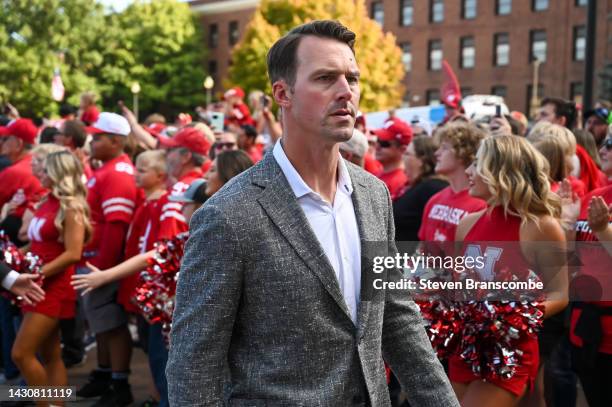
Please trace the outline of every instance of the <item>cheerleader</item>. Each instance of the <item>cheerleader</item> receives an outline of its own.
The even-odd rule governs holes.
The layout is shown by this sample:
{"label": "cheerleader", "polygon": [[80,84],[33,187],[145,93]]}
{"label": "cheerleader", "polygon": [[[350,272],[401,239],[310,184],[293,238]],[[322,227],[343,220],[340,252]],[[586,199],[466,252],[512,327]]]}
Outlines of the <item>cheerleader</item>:
{"label": "cheerleader", "polygon": [[[567,274],[565,265],[560,265],[557,257],[543,250],[540,244],[520,244],[530,242],[553,242],[555,246],[564,249],[565,235],[558,219],[561,211],[560,199],[550,191],[545,158],[525,139],[513,136],[500,136],[484,139],[473,162],[466,171],[469,179],[469,192],[471,196],[481,198],[487,202],[487,208],[469,215],[462,219],[457,228],[456,239],[463,242],[465,254],[495,255],[498,261],[477,270],[482,279],[492,279],[504,269],[509,269],[516,275],[525,279],[529,270],[535,270],[540,276],[544,271],[552,277],[544,280],[547,297],[543,303],[544,317],[548,317],[562,310],[567,304]],[[516,345],[522,356],[513,376],[507,379],[492,375],[482,377],[474,374],[469,365],[457,355],[450,358],[449,375],[455,392],[463,407],[514,406],[534,383],[538,367],[538,341],[536,336],[526,336]],[[491,242],[517,242],[513,244],[496,244]]]}
{"label": "cheerleader", "polygon": [[[84,243],[89,237],[92,229],[89,219],[89,210],[86,200],[86,188],[82,180],[83,170],[80,162],[68,151],[53,152],[47,156],[41,183],[50,192],[35,212],[28,229],[31,252],[39,256],[44,263],[42,270],[45,299],[34,305],[23,305],[22,310],[24,317],[12,349],[12,359],[18,367],[29,386],[67,386],[67,373],[61,357],[59,319],[74,318],[76,295],[70,284],[71,277],[74,273],[75,265],[80,259]],[[47,405],[46,401],[38,405]]]}

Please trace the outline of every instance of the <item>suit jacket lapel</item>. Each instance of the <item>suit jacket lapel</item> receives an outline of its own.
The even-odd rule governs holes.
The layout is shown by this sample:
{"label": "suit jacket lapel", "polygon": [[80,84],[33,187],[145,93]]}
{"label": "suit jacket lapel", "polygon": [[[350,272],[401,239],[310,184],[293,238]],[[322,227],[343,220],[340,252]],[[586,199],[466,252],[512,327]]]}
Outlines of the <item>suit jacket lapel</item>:
{"label": "suit jacket lapel", "polygon": [[271,153],[268,153],[259,167],[258,173],[254,175],[253,182],[265,188],[261,195],[257,200],[280,231],[299,256],[319,279],[328,292],[350,320],[350,314],[342,294],[334,271],[318,241],[281,169]]}
{"label": "suit jacket lapel", "polygon": [[373,293],[373,287],[371,279],[372,275],[372,271],[370,263],[367,259],[367,253],[373,242],[380,239],[375,236],[371,236],[371,231],[376,229],[370,224],[373,220],[371,216],[365,216],[371,212],[370,205],[369,191],[366,184],[360,175],[352,166],[347,165],[353,186],[353,191],[352,198],[360,236],[361,248],[361,281],[360,298],[357,317],[358,333],[359,337],[363,332],[365,328],[370,308],[370,303]]}

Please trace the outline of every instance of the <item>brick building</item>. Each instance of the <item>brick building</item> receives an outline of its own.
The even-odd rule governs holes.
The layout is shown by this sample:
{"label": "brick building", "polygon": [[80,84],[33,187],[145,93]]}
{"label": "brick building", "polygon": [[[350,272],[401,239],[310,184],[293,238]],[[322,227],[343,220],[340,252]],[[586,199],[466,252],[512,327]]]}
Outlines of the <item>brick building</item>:
{"label": "brick building", "polygon": [[[586,8],[587,0],[366,0],[370,16],[381,24],[384,30],[394,34],[402,51],[406,73],[403,79],[407,89],[403,104],[414,106],[437,102],[443,74],[440,68],[442,59],[446,59],[454,69],[465,95],[476,93],[502,95],[511,109],[528,111],[534,72],[534,57],[540,59],[538,95],[560,96],[580,100],[584,71]],[[201,19],[209,48],[208,70],[215,79],[217,90],[231,62],[229,49],[238,41],[258,3],[258,0],[197,0],[190,3],[193,10]],[[612,0],[598,0],[596,56],[595,66],[598,73],[607,61],[612,61]],[[595,98],[598,80],[595,79]]]}

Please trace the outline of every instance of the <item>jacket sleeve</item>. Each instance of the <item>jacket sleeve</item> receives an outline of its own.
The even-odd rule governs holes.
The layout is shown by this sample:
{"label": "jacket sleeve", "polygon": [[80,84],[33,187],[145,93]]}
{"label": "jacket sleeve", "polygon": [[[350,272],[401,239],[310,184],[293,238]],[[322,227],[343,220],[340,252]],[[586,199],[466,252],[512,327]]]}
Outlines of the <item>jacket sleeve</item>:
{"label": "jacket sleeve", "polygon": [[194,214],[190,226],[191,234],[186,246],[177,285],[176,302],[170,339],[169,355],[166,372],[170,405],[178,406],[222,406],[227,360],[234,323],[242,292],[243,272],[243,262],[237,233],[224,212],[212,204],[208,203]]}
{"label": "jacket sleeve", "polygon": [[[459,407],[459,403],[444,371],[432,348],[431,344],[426,334],[419,308],[411,299],[408,291],[393,289],[386,291],[382,339],[383,358],[388,363],[407,393],[410,405],[417,406],[454,406]],[[394,256],[397,251],[394,241],[395,233],[391,201],[387,192],[388,208],[388,215],[387,220],[388,230],[389,254]],[[388,277],[389,281],[398,281],[403,277],[398,269],[391,269]]]}

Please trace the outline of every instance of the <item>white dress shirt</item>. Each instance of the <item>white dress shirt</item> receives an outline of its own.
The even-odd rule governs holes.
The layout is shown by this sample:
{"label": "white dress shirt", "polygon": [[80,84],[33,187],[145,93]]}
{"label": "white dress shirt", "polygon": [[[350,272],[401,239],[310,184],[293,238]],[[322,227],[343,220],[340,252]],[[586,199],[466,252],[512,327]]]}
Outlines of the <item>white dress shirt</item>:
{"label": "white dress shirt", "polygon": [[307,185],[288,159],[282,147],[281,142],[277,142],[273,150],[274,157],[281,168],[322,248],[333,268],[346,304],[350,312],[353,322],[357,324],[357,313],[361,284],[361,249],[359,232],[353,202],[351,198],[353,191],[351,180],[345,163],[340,155],[339,159],[337,188],[332,206]]}
{"label": "white dress shirt", "polygon": [[5,277],[2,281],[1,283],[2,287],[6,289],[6,290],[10,290],[19,276],[19,273],[13,270],[11,270]]}

